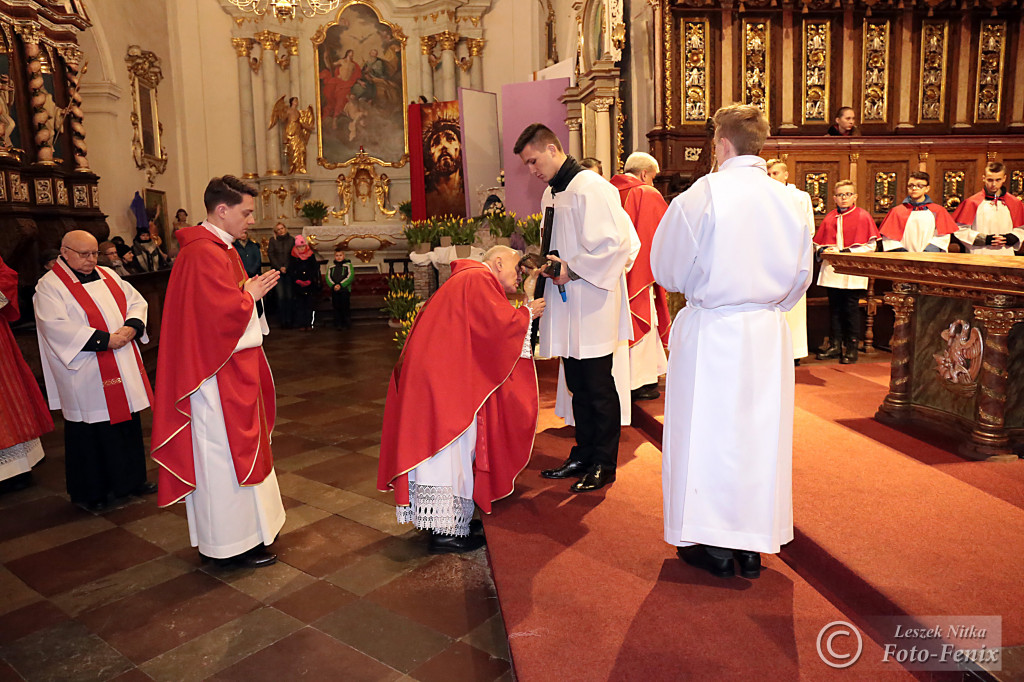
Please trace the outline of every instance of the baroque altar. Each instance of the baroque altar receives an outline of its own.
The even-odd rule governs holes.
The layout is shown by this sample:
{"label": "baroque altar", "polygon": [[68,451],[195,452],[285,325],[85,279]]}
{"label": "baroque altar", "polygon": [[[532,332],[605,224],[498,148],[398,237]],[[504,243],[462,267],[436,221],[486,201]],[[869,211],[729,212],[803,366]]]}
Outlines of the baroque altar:
{"label": "baroque altar", "polygon": [[1024,261],[1014,258],[960,254],[886,253],[856,254],[826,253],[822,256],[840,273],[893,280],[893,288],[883,299],[894,311],[890,389],[874,418],[893,426],[922,423],[960,433],[959,454],[976,460],[1011,461],[1024,449],[1024,325],[1017,324],[1024,320]]}

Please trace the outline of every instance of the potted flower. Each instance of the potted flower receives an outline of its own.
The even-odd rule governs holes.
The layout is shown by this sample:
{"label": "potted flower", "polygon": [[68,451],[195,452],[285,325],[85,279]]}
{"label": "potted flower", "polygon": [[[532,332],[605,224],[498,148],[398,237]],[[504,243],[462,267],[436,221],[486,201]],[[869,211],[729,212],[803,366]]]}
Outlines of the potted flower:
{"label": "potted flower", "polygon": [[388,278],[388,292],[385,296],[385,305],[382,311],[388,313],[390,318],[389,324],[393,327],[397,328],[401,327],[401,322],[411,313],[415,310],[417,305],[421,300],[415,293],[415,283],[411,274],[396,274]]}
{"label": "potted flower", "polygon": [[454,221],[454,226],[452,230],[452,239],[455,249],[457,258],[468,258],[471,253],[471,248],[476,240],[477,221],[474,219],[455,218]]}
{"label": "potted flower", "polygon": [[[522,236],[528,251],[535,251],[539,252],[539,248],[541,241],[541,237],[540,233],[541,227],[541,216],[539,213],[528,216],[525,220],[518,221],[519,232]],[[529,248],[534,246],[534,249]]]}
{"label": "potted flower", "polygon": [[453,216],[447,215],[436,217],[432,220],[439,238],[439,243],[441,247],[450,247],[453,243],[453,232],[457,230],[457,221]]}
{"label": "potted flower", "polygon": [[412,219],[412,202],[407,200],[400,203],[396,207],[399,214],[401,215],[404,222],[409,223],[413,222]]}
{"label": "potted flower", "polygon": [[301,207],[301,213],[306,219],[310,221],[311,225],[318,226],[323,224],[323,221],[329,213],[329,207],[323,201],[317,200],[308,200],[303,203]]}
{"label": "potted flower", "polygon": [[503,211],[496,211],[487,216],[490,234],[495,237],[495,243],[498,244],[508,246],[510,238],[515,231],[517,222],[514,213],[507,213]]}
{"label": "potted flower", "polygon": [[436,236],[436,229],[431,221],[426,220],[422,221],[413,221],[404,228],[403,233],[409,244],[411,249],[416,253],[421,254],[427,253],[431,250],[433,242]]}

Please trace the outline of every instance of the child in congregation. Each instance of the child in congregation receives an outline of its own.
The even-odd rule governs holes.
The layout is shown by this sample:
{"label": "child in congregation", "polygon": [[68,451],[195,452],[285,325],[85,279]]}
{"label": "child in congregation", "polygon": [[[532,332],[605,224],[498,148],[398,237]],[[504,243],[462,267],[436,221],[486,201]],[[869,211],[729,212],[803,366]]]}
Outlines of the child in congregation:
{"label": "child in congregation", "polygon": [[901,204],[892,208],[883,221],[880,228],[883,251],[928,252],[945,252],[949,250],[950,238],[959,228],[944,207],[933,202],[928,194],[930,187],[930,177],[928,173],[921,171],[910,172],[907,186],[908,195]]}
{"label": "child in congregation", "polygon": [[338,329],[351,327],[350,303],[351,289],[354,278],[354,271],[351,261],[345,257],[344,248],[339,244],[335,246],[334,261],[328,265],[326,272],[326,282],[331,294],[334,313],[334,326]]}

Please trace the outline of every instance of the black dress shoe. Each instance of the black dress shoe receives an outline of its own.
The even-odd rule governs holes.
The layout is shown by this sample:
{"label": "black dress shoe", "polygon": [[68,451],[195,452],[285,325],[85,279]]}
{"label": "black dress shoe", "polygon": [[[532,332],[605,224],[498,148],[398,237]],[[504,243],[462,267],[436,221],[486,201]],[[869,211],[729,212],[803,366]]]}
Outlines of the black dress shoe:
{"label": "black dress shoe", "polygon": [[552,479],[561,479],[573,477],[581,477],[586,473],[589,467],[584,463],[570,459],[559,467],[554,469],[542,470],[541,477]]}
{"label": "black dress shoe", "polygon": [[841,347],[838,345],[831,345],[826,348],[818,350],[815,355],[816,359],[821,360],[834,359],[840,357],[841,353]]}
{"label": "black dress shoe", "polygon": [[108,505],[106,499],[101,501],[94,501],[79,505],[84,509],[92,513],[101,513],[107,509]]}
{"label": "black dress shoe", "polygon": [[464,553],[478,549],[486,544],[486,540],[483,535],[472,534],[468,536],[457,536],[447,535],[431,532],[431,535],[427,551],[431,554]]}
{"label": "black dress shoe", "polygon": [[483,527],[482,520],[478,519],[472,519],[469,524],[469,529],[471,534],[478,535],[483,534]]}
{"label": "black dress shoe", "polygon": [[762,566],[760,553],[740,550],[734,550],[734,554],[741,576],[748,579],[755,579],[759,577]]}
{"label": "black dress shoe", "polygon": [[598,465],[588,472],[579,480],[570,487],[571,492],[587,492],[596,490],[601,488],[615,480],[616,475],[615,470]]}
{"label": "black dress shoe", "polygon": [[240,556],[235,558],[235,565],[246,568],[259,568],[274,565],[277,561],[277,555],[272,553],[263,545],[259,545]]}
{"label": "black dress shoe", "polygon": [[135,490],[132,491],[132,495],[139,496],[149,495],[157,493],[158,489],[157,484],[146,481],[138,486]]}
{"label": "black dress shoe", "polygon": [[661,394],[658,389],[658,385],[656,382],[651,384],[645,385],[637,389],[631,390],[631,401],[652,400],[659,398]]}
{"label": "black dress shoe", "polygon": [[717,577],[723,578],[734,577],[735,571],[732,558],[724,559],[718,559],[709,554],[704,544],[677,548],[677,555],[688,564],[706,571]]}

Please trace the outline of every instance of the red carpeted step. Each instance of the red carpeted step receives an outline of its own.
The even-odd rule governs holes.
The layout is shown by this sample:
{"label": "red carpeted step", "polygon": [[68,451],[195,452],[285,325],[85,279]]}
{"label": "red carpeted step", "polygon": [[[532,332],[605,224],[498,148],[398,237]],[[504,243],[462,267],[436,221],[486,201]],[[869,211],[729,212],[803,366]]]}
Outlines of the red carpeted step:
{"label": "red carpeted step", "polygon": [[[571,429],[563,428],[549,407],[543,411],[533,459],[517,481],[517,491],[495,506],[495,513],[485,519],[489,551],[517,677],[521,680],[680,680],[913,679],[899,665],[881,663],[882,650],[867,637],[856,675],[826,667],[816,652],[817,635],[825,624],[847,618],[777,557],[766,557],[767,568],[758,580],[718,579],[682,563],[662,538],[660,452],[632,428],[623,429],[617,482],[596,493],[573,495],[567,490],[571,482],[542,479],[538,471],[563,462],[573,442]],[[549,396],[542,396],[542,404],[550,406]]]}

